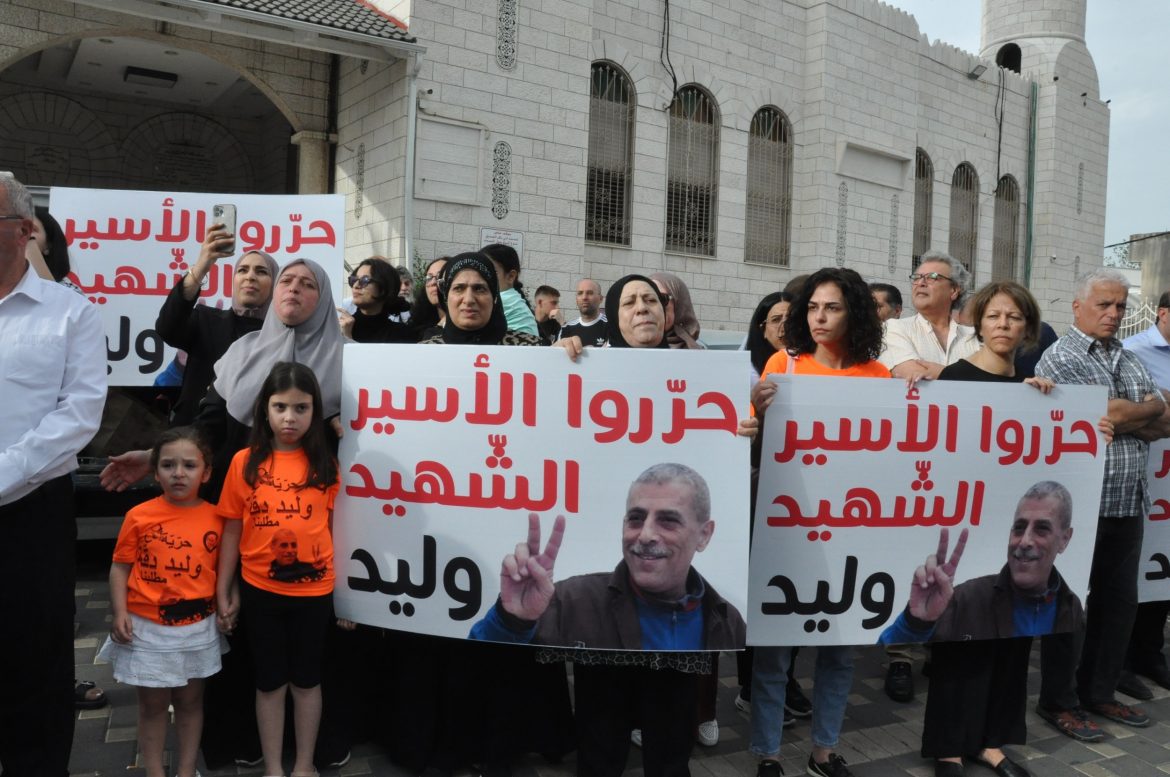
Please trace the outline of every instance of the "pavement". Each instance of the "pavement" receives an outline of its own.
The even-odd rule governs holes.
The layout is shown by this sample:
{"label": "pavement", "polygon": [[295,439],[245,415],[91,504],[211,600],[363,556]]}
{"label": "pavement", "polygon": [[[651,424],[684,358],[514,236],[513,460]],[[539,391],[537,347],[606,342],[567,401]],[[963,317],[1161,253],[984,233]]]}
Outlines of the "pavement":
{"label": "pavement", "polygon": [[[95,680],[105,690],[112,703],[101,710],[79,712],[70,764],[72,775],[141,775],[145,772],[136,767],[136,689],[113,682],[109,665],[95,664],[94,657],[109,628],[109,591],[106,579],[112,542],[86,542],[79,556],[75,658],[78,678]],[[1037,639],[1029,679],[1028,745],[1006,748],[1011,757],[1037,777],[1072,775],[1142,777],[1170,774],[1170,691],[1151,685],[1156,698],[1141,705],[1155,722],[1143,730],[1100,720],[1108,738],[1098,743],[1080,743],[1059,734],[1033,712],[1039,688],[1039,659]],[[916,673],[917,698],[908,704],[895,703],[884,695],[885,655],[878,647],[857,648],[855,674],[839,750],[857,777],[932,777],[933,763],[918,756],[927,679]],[[747,752],[750,730],[748,717],[733,706],[737,688],[734,656],[725,654],[720,662],[722,673],[718,700],[719,744],[710,748],[696,745],[690,766],[693,777],[750,777],[755,774],[755,758]],[[358,775],[405,777],[414,773],[394,765],[377,745],[355,745],[350,762],[340,769],[323,771],[323,777]],[[807,718],[785,731],[781,763],[787,775],[803,774],[811,746]],[[550,764],[533,754],[512,765],[514,777],[574,777],[576,764],[572,754],[559,764]],[[814,649],[805,649],[797,660],[797,678],[811,698]],[[202,770],[204,777],[262,774],[260,769]],[[640,752],[632,746],[627,775],[641,777]],[[967,775],[992,777],[993,772],[983,766],[968,765]],[[468,777],[469,771],[451,777]]]}

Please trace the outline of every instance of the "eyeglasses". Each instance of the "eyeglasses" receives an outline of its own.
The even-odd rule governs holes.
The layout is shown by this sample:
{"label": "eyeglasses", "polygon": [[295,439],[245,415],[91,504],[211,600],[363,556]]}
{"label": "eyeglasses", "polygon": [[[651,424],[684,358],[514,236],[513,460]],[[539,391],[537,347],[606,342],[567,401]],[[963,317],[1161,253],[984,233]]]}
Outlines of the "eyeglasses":
{"label": "eyeglasses", "polygon": [[945,280],[952,283],[952,278],[937,272],[931,272],[929,273],[912,273],[908,276],[912,284],[921,281],[933,284],[941,280]]}
{"label": "eyeglasses", "polygon": [[355,287],[364,289],[369,285],[374,282],[372,276],[361,276],[351,275],[348,279],[348,284],[351,288]]}
{"label": "eyeglasses", "polygon": [[428,274],[424,276],[424,284],[437,283],[441,276],[438,274]]}
{"label": "eyeglasses", "polygon": [[16,215],[7,215],[3,216],[0,216],[0,221],[11,220],[24,220],[25,218],[24,216]]}

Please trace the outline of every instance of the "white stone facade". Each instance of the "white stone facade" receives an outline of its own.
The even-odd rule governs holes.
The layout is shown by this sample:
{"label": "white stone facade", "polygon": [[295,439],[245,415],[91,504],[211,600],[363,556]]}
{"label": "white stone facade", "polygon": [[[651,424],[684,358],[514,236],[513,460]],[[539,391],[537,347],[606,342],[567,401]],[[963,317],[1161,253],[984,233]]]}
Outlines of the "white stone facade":
{"label": "white stone facade", "polygon": [[[415,250],[425,257],[475,248],[483,226],[524,232],[523,278],[529,288],[546,282],[568,292],[582,275],[607,283],[628,272],[663,269],[677,273],[690,287],[702,323],[709,328],[742,329],[758,299],[795,275],[837,262],[840,237],[844,237],[844,262],[867,277],[909,288],[916,148],[924,149],[934,163],[932,247],[948,250],[951,176],[962,161],[972,164],[980,177],[976,283],[990,281],[997,175],[1013,175],[1022,193],[1015,278],[1031,283],[1051,323],[1065,324],[1074,269],[1086,270],[1102,256],[1108,112],[1097,96],[1095,68],[1083,44],[1084,1],[1064,0],[1037,14],[1034,3],[985,2],[985,72],[978,80],[967,77],[980,57],[924,38],[911,15],[873,0],[748,0],[729,5],[697,0],[670,1],[670,57],[680,85],[695,83],[713,95],[721,117],[715,258],[664,252],[667,139],[671,80],[661,62],[662,0],[520,0],[516,3],[416,0],[407,8],[411,31],[426,48],[419,73],[419,144],[425,144],[432,117],[463,122],[483,135],[481,188],[476,203],[418,198],[415,207]],[[632,185],[632,239],[628,248],[584,240],[590,65],[603,59],[627,72],[637,94]],[[754,112],[769,104],[784,112],[792,125],[794,145],[790,268],[744,263],[748,129]],[[389,179],[378,175],[380,195],[370,190],[370,160],[365,164],[367,195],[391,225],[383,234],[372,224],[353,224],[349,233],[369,234],[369,246],[387,237],[400,252],[403,134],[386,130],[404,116],[405,67],[357,78],[352,68],[344,71],[340,143],[378,150]],[[507,215],[498,220],[491,209],[491,149],[500,140],[510,145],[512,162]],[[499,12],[512,4],[516,9],[516,64],[508,70],[497,59]],[[1023,75],[995,67],[997,47],[1014,40],[1024,49]],[[1033,261],[1025,263],[1029,172],[1034,177]],[[1036,131],[1034,172],[1028,169],[1034,86]],[[874,176],[872,160],[897,176]],[[351,184],[343,161],[339,192]]]}
{"label": "white stone facade", "polygon": [[[319,164],[335,130],[333,186],[347,196],[347,255],[352,261],[374,253],[403,261],[410,245],[423,259],[478,247],[483,227],[523,232],[523,278],[528,289],[545,282],[569,293],[583,275],[605,284],[630,271],[672,270],[688,284],[705,328],[743,329],[758,299],[795,276],[840,261],[872,279],[908,288],[915,209],[915,154],[920,147],[934,164],[930,246],[947,251],[951,238],[951,180],[957,165],[969,163],[979,176],[976,283],[991,280],[997,178],[1010,174],[1020,188],[1015,277],[1030,284],[1052,324],[1067,323],[1073,275],[1101,262],[1109,113],[1099,99],[1095,66],[1084,44],[1084,0],[984,0],[982,58],[925,38],[911,15],[875,0],[669,0],[534,0],[377,0],[373,4],[404,22],[426,53],[387,64],[172,24],[59,0],[0,0],[0,71],[41,49],[72,38],[111,34],[170,41],[234,67],[273,103],[298,137],[303,187],[309,145]],[[673,84],[660,51],[664,6],[670,8],[669,58],[680,86],[696,83],[712,97],[720,115],[714,257],[665,252],[668,116]],[[585,241],[591,64],[610,62],[628,74],[636,94],[629,247]],[[777,107],[789,120],[793,137],[790,267],[744,262],[749,124],[757,109]],[[1021,74],[997,68],[994,60],[1009,43],[1020,46]],[[976,80],[967,76],[980,63],[988,68]],[[411,157],[411,103],[417,115]],[[289,141],[273,137],[273,150]]]}

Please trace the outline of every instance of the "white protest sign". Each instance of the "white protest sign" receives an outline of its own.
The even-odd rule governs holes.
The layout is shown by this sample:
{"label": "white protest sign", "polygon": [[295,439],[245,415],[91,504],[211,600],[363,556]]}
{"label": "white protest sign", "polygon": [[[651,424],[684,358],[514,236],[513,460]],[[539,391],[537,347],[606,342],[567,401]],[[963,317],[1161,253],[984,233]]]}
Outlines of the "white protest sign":
{"label": "white protest sign", "polygon": [[[363,623],[448,637],[464,637],[497,601],[502,560],[528,537],[530,512],[539,515],[543,550],[557,515],[565,515],[566,527],[553,572],[555,584],[577,575],[612,572],[623,557],[627,494],[633,481],[650,466],[671,461],[694,469],[709,486],[714,530],[707,547],[693,555],[693,569],[741,614],[746,603],[747,577],[749,441],[734,434],[738,419],[747,415],[749,385],[746,353],[591,348],[573,363],[561,349],[518,347],[347,345],[344,353],[340,490],[334,526],[337,579],[334,600],[338,615]],[[669,566],[684,558],[681,551],[662,561]],[[679,550],[670,539],[656,546]]]}
{"label": "white protest sign", "polygon": [[1138,580],[1140,602],[1146,602],[1170,600],[1170,476],[1170,440],[1163,439],[1150,444],[1147,465],[1147,480],[1151,502],[1151,507],[1145,522]]}
{"label": "white protest sign", "polygon": [[897,380],[773,375],[778,385],[777,399],[767,411],[751,559],[748,644],[767,645],[872,644],[907,604],[914,570],[939,549],[941,531],[948,531],[948,559],[964,530],[969,535],[955,574],[955,584],[1001,572],[1018,502],[1028,489],[1041,481],[1056,481],[1071,493],[1073,537],[1055,565],[1070,589],[1084,602],[1094,542],[1106,447],[1095,426],[1107,407],[1104,387],[1057,386],[1048,397],[1029,386],[952,381],[921,381],[914,390]]}
{"label": "white protest sign", "polygon": [[[99,308],[106,330],[110,385],[152,385],[155,376],[176,355],[153,328],[166,295],[196,261],[205,231],[212,223],[211,208],[218,203],[237,206],[237,256],[257,249],[271,254],[281,266],[296,257],[316,260],[330,275],[334,301],[342,300],[342,262],[344,250],[344,199],[342,195],[259,195],[108,190],[52,187],[49,208],[62,227],[68,241],[73,280]],[[200,303],[222,308],[231,306],[234,257],[218,261],[206,279]]]}

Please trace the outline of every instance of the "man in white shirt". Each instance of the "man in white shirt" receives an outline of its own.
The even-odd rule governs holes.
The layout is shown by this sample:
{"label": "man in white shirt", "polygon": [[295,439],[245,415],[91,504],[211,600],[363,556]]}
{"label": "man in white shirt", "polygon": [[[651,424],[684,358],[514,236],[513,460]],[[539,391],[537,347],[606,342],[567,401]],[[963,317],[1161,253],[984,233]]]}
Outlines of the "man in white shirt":
{"label": "man in white shirt", "polygon": [[970,278],[969,272],[954,258],[942,252],[930,251],[925,254],[917,270],[911,274],[911,300],[918,314],[908,318],[886,320],[885,343],[879,361],[889,369],[894,377],[907,378],[935,379],[943,368],[975,352],[979,347],[973,328],[952,321],[952,310],[961,300]]}
{"label": "man in white shirt", "polygon": [[0,665],[11,669],[0,698],[0,760],[6,777],[67,775],[74,726],[73,635],[76,524],[70,474],[77,466],[76,454],[89,442],[99,426],[106,393],[106,349],[102,324],[95,308],[82,296],[63,286],[37,277],[25,258],[25,247],[34,229],[32,201],[25,187],[9,176],[0,175],[0,397],[4,397],[4,412],[0,414],[0,578],[0,609],[8,628],[0,644]]}
{"label": "man in white shirt", "polygon": [[[923,255],[921,264],[909,277],[911,284],[911,301],[918,313],[908,318],[890,318],[885,321],[884,348],[878,359],[897,378],[936,379],[944,367],[974,353],[980,347],[973,328],[959,324],[952,319],[952,309],[959,307],[971,276],[964,266],[948,254],[938,251],[930,251]],[[888,696],[895,701],[908,702],[915,696],[911,660],[913,647],[909,645],[887,645],[888,668],[884,687]]]}

